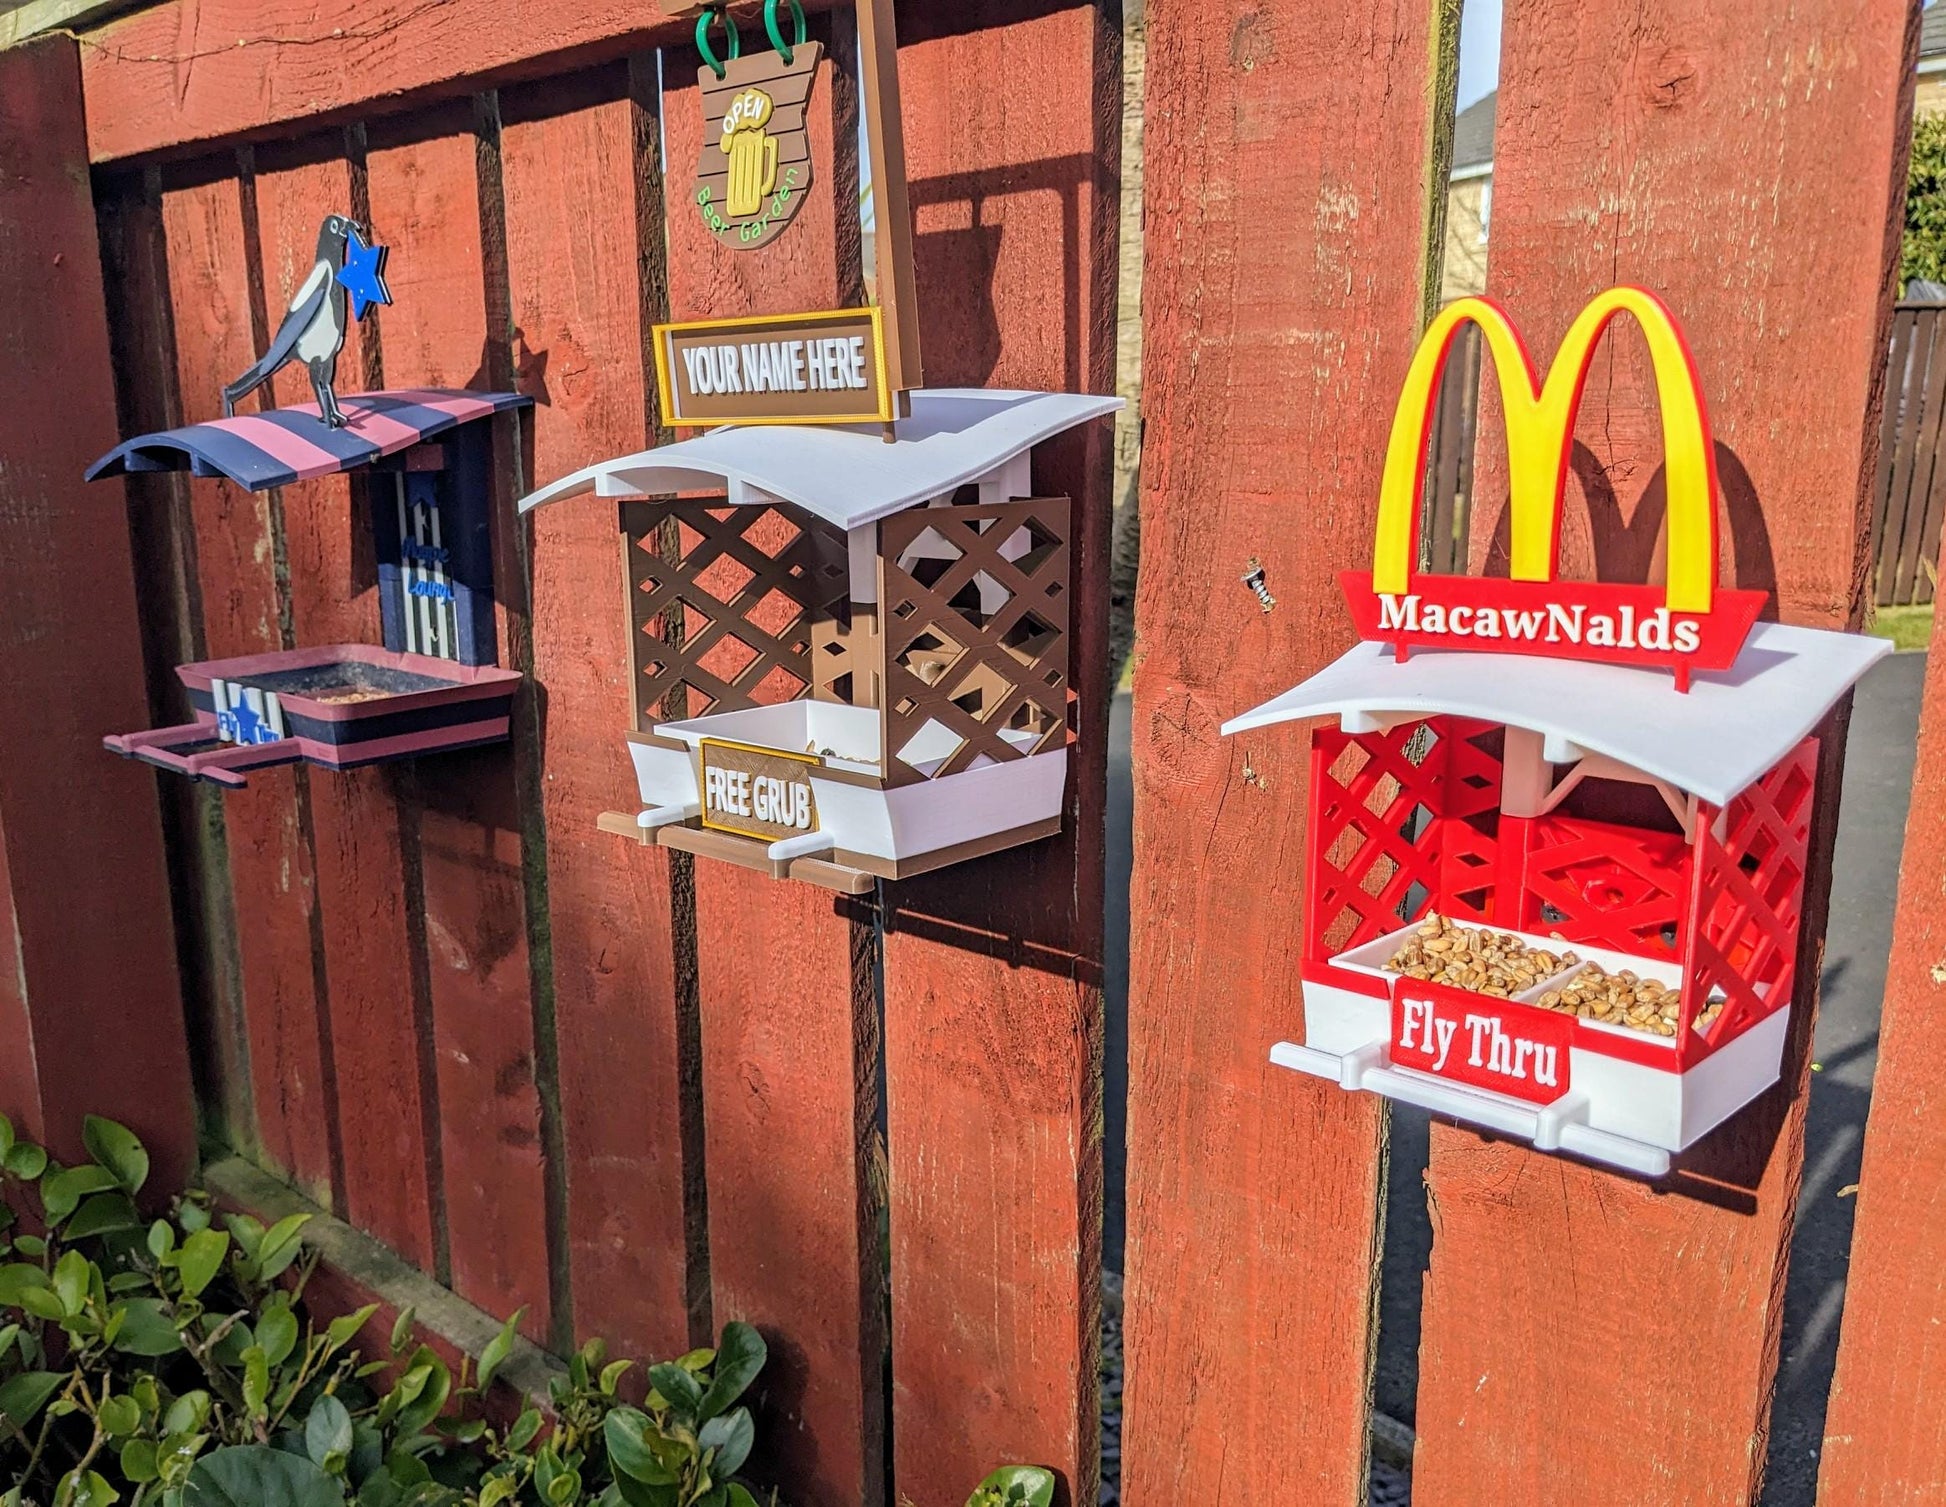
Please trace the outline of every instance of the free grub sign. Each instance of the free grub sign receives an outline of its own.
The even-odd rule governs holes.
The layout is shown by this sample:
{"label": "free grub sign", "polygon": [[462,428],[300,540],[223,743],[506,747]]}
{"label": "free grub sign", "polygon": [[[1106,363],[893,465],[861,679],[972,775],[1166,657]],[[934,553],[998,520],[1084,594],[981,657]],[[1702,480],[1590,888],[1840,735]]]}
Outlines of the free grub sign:
{"label": "free grub sign", "polygon": [[700,741],[703,796],[702,824],[705,828],[770,841],[819,831],[817,806],[810,778],[819,761],[808,756],[787,754],[726,741],[706,739]]}
{"label": "free grub sign", "polygon": [[733,249],[752,250],[774,240],[798,213],[812,183],[812,160],[804,119],[822,50],[821,43],[800,41],[788,58],[772,49],[724,61],[720,78],[709,65],[698,71],[705,121],[694,199],[705,225],[720,242]]}
{"label": "free grub sign", "polygon": [[666,324],[654,329],[659,397],[664,420],[674,426],[731,423],[888,423],[894,416],[881,319],[876,308]]}

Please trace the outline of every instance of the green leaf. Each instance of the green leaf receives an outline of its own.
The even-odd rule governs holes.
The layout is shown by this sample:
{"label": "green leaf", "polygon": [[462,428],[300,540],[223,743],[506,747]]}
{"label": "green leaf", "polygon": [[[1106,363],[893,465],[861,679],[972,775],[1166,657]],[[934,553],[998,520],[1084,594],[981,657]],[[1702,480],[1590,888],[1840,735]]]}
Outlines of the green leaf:
{"label": "green leaf", "polygon": [[114,1174],[101,1166],[84,1165],[63,1170],[48,1177],[41,1183],[41,1195],[45,1214],[50,1225],[57,1224],[67,1219],[87,1195],[115,1188],[117,1184]]}
{"label": "green leaf", "polygon": [[16,1142],[0,1160],[6,1171],[22,1181],[31,1182],[41,1177],[48,1164],[47,1154],[42,1148],[29,1142]]}
{"label": "green leaf", "polygon": [[274,1280],[290,1266],[302,1250],[300,1232],[313,1216],[308,1213],[297,1213],[280,1220],[265,1233],[255,1252],[259,1279],[266,1282]]}
{"label": "green leaf", "polygon": [[191,1434],[202,1429],[210,1415],[212,1401],[209,1393],[199,1390],[183,1394],[172,1403],[165,1416],[164,1427],[167,1434],[171,1436]]}
{"label": "green leaf", "polygon": [[519,1489],[518,1482],[511,1476],[500,1476],[485,1482],[479,1493],[479,1507],[493,1507],[514,1497]]}
{"label": "green leaf", "polygon": [[651,1367],[648,1373],[649,1382],[663,1400],[687,1415],[694,1416],[705,1399],[703,1388],[692,1374],[675,1364],[661,1363]]}
{"label": "green leaf", "polygon": [[400,1435],[408,1437],[424,1429],[444,1408],[452,1391],[452,1378],[448,1367],[428,1348],[422,1346],[414,1355],[408,1377],[423,1375],[411,1395],[402,1399],[396,1418],[396,1425]]}
{"label": "green leaf", "polygon": [[324,1468],[327,1457],[348,1458],[353,1448],[353,1425],[349,1412],[337,1397],[327,1394],[319,1397],[310,1412],[305,1429],[305,1447],[313,1462]]}
{"label": "green leaf", "polygon": [[258,1445],[220,1449],[198,1461],[186,1480],[181,1507],[343,1507],[343,1493],[336,1481],[308,1459]]}
{"label": "green leaf", "polygon": [[653,1426],[646,1416],[634,1408],[618,1407],[609,1413],[604,1423],[604,1440],[611,1469],[623,1476],[648,1485],[672,1485],[678,1478],[657,1456],[649,1441]]}
{"label": "green leaf", "polygon": [[762,1369],[767,1359],[767,1345],[755,1328],[745,1323],[733,1321],[725,1326],[718,1349],[713,1379],[698,1411],[699,1418],[706,1421],[725,1411],[741,1396]]}
{"label": "green leaf", "polygon": [[120,1447],[119,1461],[122,1474],[130,1483],[139,1485],[156,1480],[159,1476],[158,1451],[155,1442],[144,1438],[131,1438]]}
{"label": "green leaf", "polygon": [[614,1397],[620,1381],[627,1371],[632,1368],[633,1362],[626,1360],[617,1360],[604,1367],[598,1379],[598,1384],[601,1394],[606,1397]]}
{"label": "green leaf", "polygon": [[968,1507],[979,1507],[988,1502],[1003,1504],[1007,1507],[1052,1507],[1056,1483],[1053,1473],[1041,1467],[1015,1465],[998,1468],[983,1480],[969,1499]]}
{"label": "green leaf", "polygon": [[252,1345],[244,1351],[242,1358],[244,1369],[242,1395],[246,1411],[254,1419],[260,1419],[266,1415],[266,1405],[269,1393],[269,1371],[267,1358],[262,1346]]}
{"label": "green leaf", "polygon": [[412,1333],[415,1317],[415,1308],[409,1305],[397,1315],[390,1337],[390,1347],[395,1353],[403,1347]]}
{"label": "green leaf", "polygon": [[172,1355],[184,1347],[174,1323],[165,1311],[163,1301],[153,1298],[136,1298],[119,1305],[124,1319],[113,1343],[113,1348],[125,1354],[150,1358]]}
{"label": "green leaf", "polygon": [[79,1240],[139,1227],[139,1216],[130,1198],[120,1190],[95,1195],[85,1200],[61,1232],[67,1240]]}
{"label": "green leaf", "polygon": [[120,1499],[120,1493],[95,1471],[77,1469],[64,1476],[56,1493],[56,1501],[67,1507],[107,1507]]}
{"label": "green leaf", "polygon": [[334,1351],[341,1348],[350,1342],[377,1312],[380,1305],[370,1304],[331,1322],[325,1331],[328,1346]]}
{"label": "green leaf", "polygon": [[4,1114],[0,1114],[0,1161],[3,1161],[15,1143],[15,1133],[11,1122]]}
{"label": "green leaf", "polygon": [[84,1144],[95,1162],[112,1173],[120,1187],[129,1194],[139,1192],[149,1176],[150,1159],[140,1140],[125,1127],[114,1121],[90,1115],[85,1118],[83,1132]]}
{"label": "green leaf", "polygon": [[536,1409],[529,1408],[518,1417],[509,1431],[505,1442],[508,1449],[518,1452],[525,1449],[538,1434],[543,1424],[542,1414]]}
{"label": "green leaf", "polygon": [[81,1252],[70,1249],[56,1263],[52,1276],[52,1287],[68,1315],[79,1313],[90,1292],[94,1270],[91,1264]]}
{"label": "green leaf", "polygon": [[17,1255],[36,1260],[43,1258],[47,1249],[45,1240],[37,1236],[19,1235],[14,1242],[14,1249]]}
{"label": "green leaf", "polygon": [[157,1219],[149,1228],[147,1239],[147,1247],[151,1255],[158,1261],[164,1261],[175,1249],[175,1229],[167,1220]]}
{"label": "green leaf", "polygon": [[196,1297],[201,1295],[218,1273],[229,1250],[230,1237],[223,1232],[206,1229],[192,1234],[184,1242],[176,1258],[176,1264],[185,1296]]}
{"label": "green leaf", "polygon": [[67,1317],[67,1310],[60,1297],[50,1287],[27,1287],[19,1294],[18,1306],[35,1317],[48,1321],[59,1323]]}
{"label": "green leaf", "polygon": [[488,1390],[495,1376],[511,1354],[515,1340],[516,1327],[527,1311],[524,1306],[514,1314],[483,1350],[480,1357],[477,1386],[482,1393]]}
{"label": "green leaf", "polygon": [[107,1397],[98,1407],[97,1417],[103,1431],[111,1438],[123,1438],[135,1433],[142,1423],[141,1408],[134,1398],[125,1394]]}
{"label": "green leaf", "polygon": [[267,1309],[259,1320],[255,1330],[256,1343],[264,1350],[269,1367],[277,1368],[294,1352],[299,1335],[299,1324],[286,1303],[279,1303]]}
{"label": "green leaf", "polygon": [[699,1431],[698,1440],[700,1448],[717,1450],[712,1471],[721,1478],[735,1473],[747,1459],[755,1443],[755,1427],[748,1409],[740,1407],[707,1421]]}
{"label": "green leaf", "polygon": [[739,1483],[731,1482],[727,1486],[727,1499],[728,1507],[761,1507],[752,1494]]}
{"label": "green leaf", "polygon": [[16,1426],[24,1430],[68,1379],[67,1373],[29,1371],[13,1376],[0,1385],[0,1413]]}
{"label": "green leaf", "polygon": [[31,1288],[46,1288],[48,1284],[47,1274],[38,1266],[26,1263],[14,1263],[0,1267],[0,1307],[20,1307],[23,1293]]}

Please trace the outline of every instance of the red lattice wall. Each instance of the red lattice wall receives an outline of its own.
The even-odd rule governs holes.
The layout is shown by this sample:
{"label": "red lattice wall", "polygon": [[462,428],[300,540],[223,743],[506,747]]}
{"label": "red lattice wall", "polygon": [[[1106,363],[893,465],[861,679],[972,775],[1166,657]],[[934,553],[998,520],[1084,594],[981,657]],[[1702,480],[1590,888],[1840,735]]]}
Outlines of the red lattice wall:
{"label": "red lattice wall", "polygon": [[1683,1031],[1678,1047],[1686,1067],[1790,999],[1817,749],[1809,739],[1731,805],[1719,839],[1712,807],[1699,808],[1702,842],[1693,850],[1681,833],[1560,811],[1528,819],[1500,814],[1503,735],[1497,725],[1437,716],[1380,733],[1351,735],[1331,726],[1315,730],[1305,961],[1314,965],[1384,935],[1433,908],[1457,921],[1561,936],[1568,942],[1684,964],[1684,1025],[1719,992],[1724,1005],[1702,1034]]}

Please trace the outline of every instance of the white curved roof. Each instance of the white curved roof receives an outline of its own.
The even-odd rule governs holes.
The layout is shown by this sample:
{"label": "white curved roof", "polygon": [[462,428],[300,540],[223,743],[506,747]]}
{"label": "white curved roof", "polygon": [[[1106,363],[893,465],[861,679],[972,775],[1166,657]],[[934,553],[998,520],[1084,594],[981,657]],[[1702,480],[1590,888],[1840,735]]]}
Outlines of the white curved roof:
{"label": "white curved roof", "polygon": [[1124,406],[1116,397],[975,389],[938,389],[913,392],[911,417],[896,422],[897,443],[885,443],[881,426],[733,426],[587,467],[530,494],[519,503],[521,512],[594,489],[605,495],[653,495],[724,486],[732,503],[792,502],[846,530],[928,501],[987,474],[1046,439]]}
{"label": "white curved roof", "polygon": [[1734,667],[1727,672],[1694,672],[1689,692],[1678,692],[1668,670],[1469,651],[1416,650],[1401,664],[1386,645],[1364,641],[1299,686],[1222,724],[1225,735],[1296,719],[1333,715],[1417,717],[1451,714],[1530,729],[1620,761],[1720,807],[1768,771],[1813,728],[1846,690],[1892,647],[1887,640],[1762,622],[1754,627]]}

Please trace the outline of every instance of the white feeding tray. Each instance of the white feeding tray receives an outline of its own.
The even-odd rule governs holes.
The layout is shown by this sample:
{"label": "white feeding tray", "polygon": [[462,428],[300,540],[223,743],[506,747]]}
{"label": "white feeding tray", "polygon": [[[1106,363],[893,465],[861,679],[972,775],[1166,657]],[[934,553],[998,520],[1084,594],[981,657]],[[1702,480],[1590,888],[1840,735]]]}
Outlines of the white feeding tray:
{"label": "white feeding tray", "polygon": [[[881,877],[896,878],[1060,830],[1068,760],[1065,746],[1006,762],[981,759],[959,773],[929,777],[959,745],[951,730],[931,723],[901,753],[901,759],[929,778],[896,786],[885,781],[875,753],[882,734],[876,709],[802,699],[656,725],[653,733],[628,740],[644,808],[637,820],[646,831],[665,831],[697,819],[703,812],[703,744],[712,740],[814,761],[807,770],[819,820],[815,836],[781,838],[769,846],[772,864],[787,867],[794,858],[816,856]],[[1019,747],[1031,746],[1033,733],[1008,736]]]}

